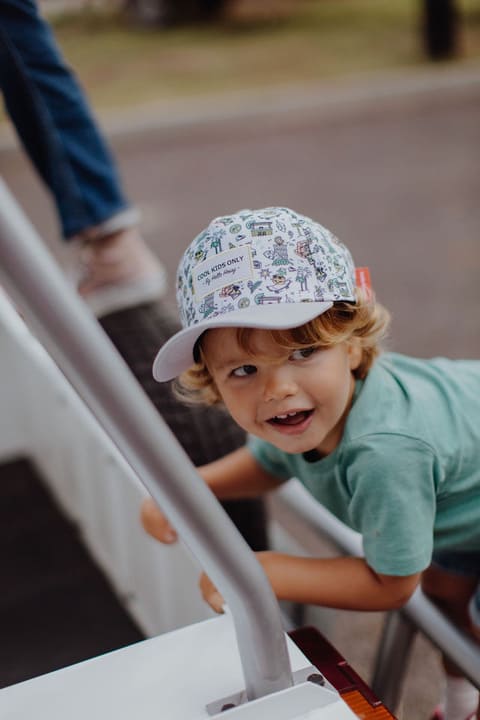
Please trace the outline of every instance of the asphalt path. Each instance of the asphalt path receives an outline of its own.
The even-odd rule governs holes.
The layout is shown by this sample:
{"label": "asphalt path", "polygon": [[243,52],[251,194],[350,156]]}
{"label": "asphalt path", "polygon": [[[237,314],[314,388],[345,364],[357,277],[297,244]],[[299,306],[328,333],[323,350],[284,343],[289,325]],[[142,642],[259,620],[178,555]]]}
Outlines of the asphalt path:
{"label": "asphalt path", "polygon": [[[173,303],[174,269],[185,246],[214,216],[245,207],[285,204],[318,219],[349,245],[357,265],[369,265],[377,296],[393,313],[391,349],[419,356],[480,357],[480,74],[478,66],[450,73],[439,71],[332,85],[281,89],[198,100],[110,115],[105,121],[129,196],[143,211],[145,236],[167,267],[172,278],[168,301]],[[61,255],[56,220],[51,203],[22,153],[8,141],[0,142],[0,169],[3,176],[56,257]],[[413,720],[424,719],[438,691],[437,660],[426,645],[421,645],[410,684],[403,717]],[[338,639],[344,652],[356,644],[371,653],[371,633],[378,632],[375,619],[359,623]]]}
{"label": "asphalt path", "polygon": [[[391,348],[414,355],[480,356],[479,309],[480,291],[480,72],[468,71],[451,76],[435,73],[418,80],[414,74],[332,87],[286,88],[285,92],[242,94],[214,101],[202,101],[162,113],[129,112],[127,121],[110,117],[114,150],[130,197],[143,209],[145,237],[165,263],[172,279],[169,300],[173,299],[174,271],[183,248],[212,217],[239,208],[283,204],[315,217],[337,234],[351,249],[357,265],[369,265],[378,298],[393,312]],[[6,144],[0,151],[0,171],[54,254],[59,255],[58,230],[51,203],[22,153]]]}

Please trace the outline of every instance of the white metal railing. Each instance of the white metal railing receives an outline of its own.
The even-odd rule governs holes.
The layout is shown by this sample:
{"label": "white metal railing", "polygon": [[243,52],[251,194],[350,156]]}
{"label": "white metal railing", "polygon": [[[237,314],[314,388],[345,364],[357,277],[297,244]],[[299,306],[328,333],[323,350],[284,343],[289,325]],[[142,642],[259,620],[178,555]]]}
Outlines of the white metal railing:
{"label": "white metal railing", "polygon": [[292,686],[293,681],[279,607],[266,577],[246,543],[196,471],[192,463],[82,301],[67,283],[37,234],[16,203],[4,184],[0,181],[0,276],[3,282],[62,370],[153,497],[166,511],[182,538],[225,597],[232,613],[248,699],[255,699]]}
{"label": "white metal railing", "polygon": [[[371,687],[376,694],[389,708],[395,708],[400,698],[402,683],[412,642],[416,631],[420,631],[466,675],[476,687],[480,688],[480,646],[446,618],[419,588],[402,609],[389,612],[377,653]],[[277,508],[281,523],[290,533],[292,524],[287,521],[290,514],[294,525],[300,526],[304,531],[309,530],[333,543],[340,552],[345,555],[362,556],[363,552],[361,536],[346,526],[312,498],[298,480],[291,480],[275,493],[272,502],[273,512]],[[297,533],[294,537],[301,545],[301,536]]]}
{"label": "white metal railing", "polygon": [[214,615],[196,590],[200,568],[181,542],[167,547],[157,542],[145,533],[139,521],[139,508],[147,492],[133,471],[68,382],[56,364],[28,328],[6,295],[0,292],[0,445],[0,463],[23,458],[32,464],[62,510],[76,525],[89,552],[103,571],[119,598],[145,634],[150,637],[201,621]]}

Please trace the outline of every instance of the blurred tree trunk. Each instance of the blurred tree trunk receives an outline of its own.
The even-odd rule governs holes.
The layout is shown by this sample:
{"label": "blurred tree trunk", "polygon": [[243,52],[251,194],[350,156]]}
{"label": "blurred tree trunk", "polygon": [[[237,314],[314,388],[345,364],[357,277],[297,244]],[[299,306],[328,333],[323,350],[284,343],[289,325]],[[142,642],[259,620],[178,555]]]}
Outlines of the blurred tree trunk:
{"label": "blurred tree trunk", "polygon": [[220,16],[228,0],[126,0],[126,6],[129,16],[136,22],[145,26],[162,26],[166,27],[186,23],[211,21]]}
{"label": "blurred tree trunk", "polygon": [[423,35],[425,48],[428,55],[431,59],[437,60],[446,59],[455,55],[458,49],[458,15],[456,7],[455,0],[423,0]]}
{"label": "blurred tree trunk", "polygon": [[226,0],[198,0],[198,8],[200,19],[205,20],[210,20],[215,19],[221,15],[227,3]]}

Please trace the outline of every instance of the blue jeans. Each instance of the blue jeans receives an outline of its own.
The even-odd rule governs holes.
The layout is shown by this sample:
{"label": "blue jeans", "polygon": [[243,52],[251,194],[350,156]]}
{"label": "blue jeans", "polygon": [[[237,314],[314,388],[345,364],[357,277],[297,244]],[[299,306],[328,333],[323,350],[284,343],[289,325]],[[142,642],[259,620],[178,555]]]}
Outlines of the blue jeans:
{"label": "blue jeans", "polygon": [[63,236],[67,239],[87,229],[105,222],[129,208],[129,204],[124,196],[113,158],[99,131],[77,80],[60,53],[50,28],[40,15],[36,4],[31,0],[0,0],[0,87],[3,92],[6,107],[23,145],[37,170],[53,194],[61,223]]}

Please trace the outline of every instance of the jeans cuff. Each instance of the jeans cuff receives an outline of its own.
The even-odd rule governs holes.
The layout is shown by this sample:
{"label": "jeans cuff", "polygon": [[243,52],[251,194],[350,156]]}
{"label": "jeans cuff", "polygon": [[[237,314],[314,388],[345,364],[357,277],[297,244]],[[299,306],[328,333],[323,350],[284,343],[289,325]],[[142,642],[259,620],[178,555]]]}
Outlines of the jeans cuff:
{"label": "jeans cuff", "polygon": [[94,226],[84,229],[76,236],[88,241],[98,240],[121,231],[135,226],[139,224],[141,216],[140,211],[134,207],[129,207],[116,213],[104,221]]}

